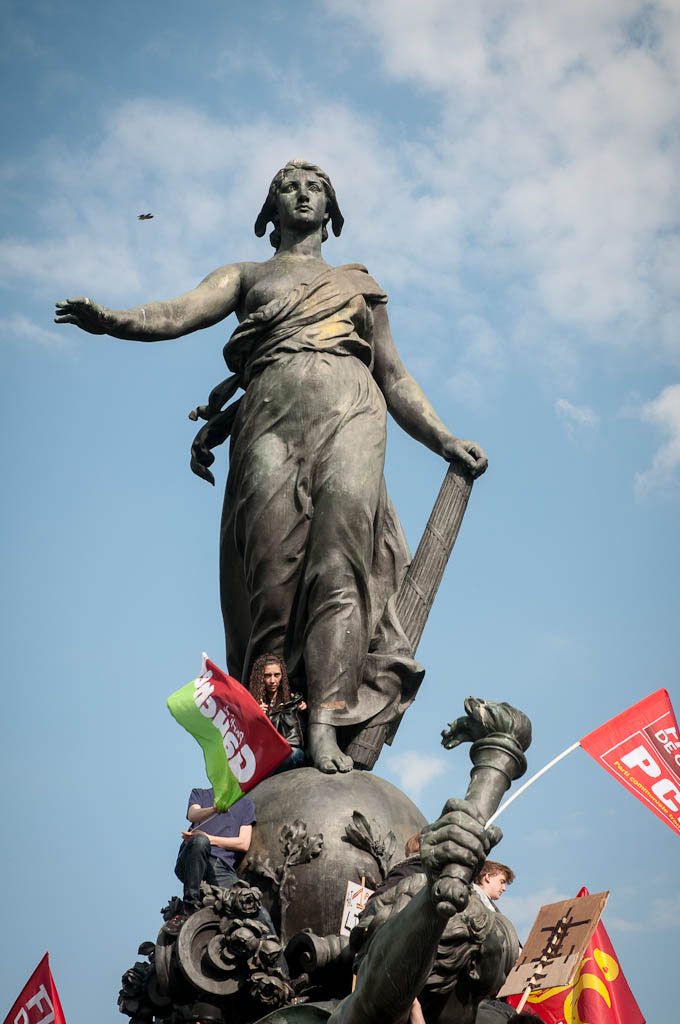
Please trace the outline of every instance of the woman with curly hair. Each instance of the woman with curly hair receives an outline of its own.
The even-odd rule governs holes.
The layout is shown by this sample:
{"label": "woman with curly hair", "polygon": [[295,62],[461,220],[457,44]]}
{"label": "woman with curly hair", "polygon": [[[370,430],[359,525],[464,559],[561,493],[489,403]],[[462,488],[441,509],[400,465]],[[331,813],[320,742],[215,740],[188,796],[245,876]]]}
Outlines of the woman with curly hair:
{"label": "woman with curly hair", "polygon": [[276,729],[292,747],[292,752],[273,774],[302,766],[305,760],[303,730],[299,712],[306,710],[307,705],[300,697],[291,693],[285,663],[277,655],[266,653],[255,660],[250,676],[249,689],[254,698],[265,712]]}

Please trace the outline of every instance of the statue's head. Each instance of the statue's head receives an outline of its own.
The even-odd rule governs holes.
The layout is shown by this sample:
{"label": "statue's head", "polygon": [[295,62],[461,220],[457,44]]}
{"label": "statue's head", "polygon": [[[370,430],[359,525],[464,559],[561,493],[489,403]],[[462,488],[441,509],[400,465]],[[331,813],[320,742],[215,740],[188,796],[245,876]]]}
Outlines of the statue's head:
{"label": "statue's head", "polygon": [[429,998],[448,997],[447,1006],[452,1013],[457,1012],[461,1021],[473,1020],[480,999],[493,997],[499,990],[517,958],[520,948],[514,928],[509,920],[500,913],[490,910],[483,905],[476,893],[472,892],[466,909],[449,919],[439,944],[436,959],[420,998],[424,1006]]}
{"label": "statue's head", "polygon": [[[500,913],[488,908],[473,889],[465,908],[448,919],[438,946],[436,958],[424,987],[419,997],[424,1006],[448,999],[447,1006],[458,1010],[460,1021],[473,1021],[477,1004],[499,990],[519,954],[519,943],[511,922]],[[350,946],[360,961],[368,951],[372,940],[389,919],[398,915],[427,884],[425,875],[417,873],[400,878],[395,885],[370,899],[357,927],[351,933]]]}
{"label": "statue's head", "polygon": [[312,172],[320,181],[326,195],[326,210],[322,232],[322,242],[328,238],[327,224],[329,220],[336,237],[340,235],[344,220],[339,208],[334,189],[329,177],[321,168],[302,159],[293,159],[277,172],[270,185],[268,195],[256,220],[254,228],[255,233],[259,238],[264,235],[269,221],[275,226],[270,235],[270,242],[274,248],[278,249],[281,239],[278,221],[277,199],[281,188],[287,176],[298,171]]}

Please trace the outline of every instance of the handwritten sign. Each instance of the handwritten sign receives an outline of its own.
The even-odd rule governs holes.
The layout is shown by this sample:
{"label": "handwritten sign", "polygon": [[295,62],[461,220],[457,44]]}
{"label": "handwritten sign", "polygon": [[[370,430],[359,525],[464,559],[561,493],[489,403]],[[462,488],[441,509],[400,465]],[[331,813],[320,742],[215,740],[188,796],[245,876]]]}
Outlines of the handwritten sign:
{"label": "handwritten sign", "polygon": [[361,914],[365,908],[368,901],[374,891],[363,885],[348,880],[343,910],[340,931],[340,935],[349,936],[351,931],[358,922]]}
{"label": "handwritten sign", "polygon": [[[522,993],[530,984],[533,990],[542,990],[569,985],[573,983],[586,950],[598,923],[609,894],[605,891],[542,906],[520,955],[499,993],[499,998]],[[563,934],[557,944],[558,948],[542,961],[548,943],[560,922],[564,922]]]}

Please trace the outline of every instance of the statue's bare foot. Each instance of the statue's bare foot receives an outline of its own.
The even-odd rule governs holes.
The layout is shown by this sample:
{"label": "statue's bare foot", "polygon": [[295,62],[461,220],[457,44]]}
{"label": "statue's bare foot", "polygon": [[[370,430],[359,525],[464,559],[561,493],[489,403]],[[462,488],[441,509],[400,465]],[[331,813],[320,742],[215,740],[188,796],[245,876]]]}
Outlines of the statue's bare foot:
{"label": "statue's bare foot", "polygon": [[335,726],[323,724],[310,724],[308,731],[308,752],[315,766],[321,771],[326,773],[347,772],[352,770],[353,766],[352,758],[342,752],[337,744]]}

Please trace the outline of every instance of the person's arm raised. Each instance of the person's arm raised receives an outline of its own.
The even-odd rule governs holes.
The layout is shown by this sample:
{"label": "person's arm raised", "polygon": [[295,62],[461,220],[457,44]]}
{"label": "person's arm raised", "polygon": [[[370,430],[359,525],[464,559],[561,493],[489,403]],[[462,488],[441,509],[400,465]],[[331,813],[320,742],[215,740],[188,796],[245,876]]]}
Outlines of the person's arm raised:
{"label": "person's arm raised", "polygon": [[379,304],[374,310],[374,341],[375,357],[373,375],[383,394],[389,411],[400,427],[417,440],[448,461],[459,461],[465,465],[473,478],[480,476],[487,468],[488,460],[483,450],[478,444],[455,437],[446,427],[435,411],[419,385],[406,369],[399,356],[391,333],[386,307]]}
{"label": "person's arm raised", "polygon": [[187,816],[188,820],[193,824],[199,824],[219,813],[215,805],[213,805],[206,807],[202,807],[198,804],[193,804],[188,807]]}
{"label": "person's arm raised", "polygon": [[213,271],[194,289],[174,299],[155,302],[125,310],[111,310],[87,298],[68,299],[56,304],[55,324],[72,324],[91,334],[106,334],[120,339],[150,342],[176,338],[213,325],[226,317],[236,309],[241,294],[243,270],[243,264],[230,264]]}

